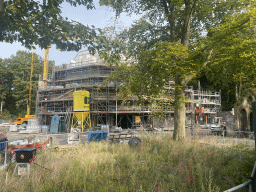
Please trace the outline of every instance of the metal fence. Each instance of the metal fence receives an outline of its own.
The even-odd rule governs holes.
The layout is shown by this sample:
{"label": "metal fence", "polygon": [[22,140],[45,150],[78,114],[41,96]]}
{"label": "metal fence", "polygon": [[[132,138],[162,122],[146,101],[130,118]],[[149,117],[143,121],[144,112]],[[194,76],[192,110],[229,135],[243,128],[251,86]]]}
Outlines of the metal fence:
{"label": "metal fence", "polygon": [[231,192],[239,190],[247,191],[252,192],[256,192],[256,161],[250,178],[248,179],[250,180],[244,183],[234,187],[223,192]]}
{"label": "metal fence", "polygon": [[[195,130],[199,130],[197,131],[199,134],[210,135],[220,135],[226,137],[244,138],[250,138],[254,140],[254,132],[249,131],[235,130],[226,129],[220,130],[214,130],[212,131],[208,125],[208,127],[206,126],[202,128],[198,126],[194,126],[193,129]],[[191,125],[190,125],[186,128],[191,129],[192,129]]]}
{"label": "metal fence", "polygon": [[4,169],[9,161],[8,158],[9,154],[8,156],[9,152],[8,154],[8,141],[6,137],[5,137],[1,139],[0,140],[0,170]]}
{"label": "metal fence", "polygon": [[242,138],[246,138],[250,136],[248,135],[254,135],[254,132],[248,131],[234,130],[235,131],[231,131],[233,130],[226,132],[228,133],[232,133],[236,134],[232,136],[236,136]]}

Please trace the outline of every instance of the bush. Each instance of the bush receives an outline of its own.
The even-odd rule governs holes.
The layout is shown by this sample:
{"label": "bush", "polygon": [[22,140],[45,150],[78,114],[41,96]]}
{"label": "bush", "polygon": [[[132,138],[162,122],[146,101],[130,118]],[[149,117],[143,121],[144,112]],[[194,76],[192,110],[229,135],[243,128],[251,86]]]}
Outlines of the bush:
{"label": "bush", "polygon": [[0,113],[0,119],[9,120],[15,117],[11,114],[10,113],[9,111],[4,109],[2,113],[1,115]]}

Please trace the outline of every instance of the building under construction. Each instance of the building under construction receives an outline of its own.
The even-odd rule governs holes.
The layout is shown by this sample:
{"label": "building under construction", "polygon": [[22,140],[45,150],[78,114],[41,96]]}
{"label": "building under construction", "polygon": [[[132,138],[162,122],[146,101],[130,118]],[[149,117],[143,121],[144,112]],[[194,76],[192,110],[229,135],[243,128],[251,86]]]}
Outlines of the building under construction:
{"label": "building under construction", "polygon": [[[165,87],[170,90],[170,94],[167,98],[158,98],[164,101],[160,107],[165,113],[164,118],[153,115],[159,110],[159,106],[155,107],[146,103],[142,105],[137,105],[137,97],[131,97],[127,98],[125,103],[119,96],[117,90],[119,82],[104,83],[114,69],[104,64],[97,54],[93,56],[86,52],[79,52],[77,56],[69,64],[56,67],[52,73],[48,75],[47,83],[44,85],[43,80],[39,79],[39,84],[36,102],[36,115],[41,125],[50,125],[53,115],[59,115],[61,120],[59,130],[64,132],[69,130],[72,125],[72,120],[75,112],[73,106],[74,100],[73,96],[74,92],[83,90],[89,92],[89,96],[90,104],[87,121],[90,119],[90,123],[85,123],[83,128],[90,127],[98,127],[101,125],[106,125],[110,128],[118,127],[125,128],[137,128],[142,125],[145,128],[173,128],[174,122],[174,106],[172,105],[174,100],[172,95],[173,85],[172,81]],[[187,125],[198,123],[208,123],[212,122],[214,116],[220,111],[221,105],[221,101],[220,92],[203,91],[199,89],[195,90],[190,86],[186,91],[187,102],[186,103]]]}

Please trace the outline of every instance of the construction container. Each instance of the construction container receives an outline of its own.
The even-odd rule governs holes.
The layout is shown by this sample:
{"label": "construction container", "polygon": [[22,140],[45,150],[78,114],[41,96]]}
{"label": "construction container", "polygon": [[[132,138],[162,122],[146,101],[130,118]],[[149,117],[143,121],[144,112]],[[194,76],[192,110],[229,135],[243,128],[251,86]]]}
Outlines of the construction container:
{"label": "construction container", "polygon": [[73,94],[73,111],[78,112],[85,112],[90,110],[90,95],[88,91],[75,91]]}
{"label": "construction container", "polygon": [[91,132],[88,132],[88,141],[97,141],[106,140],[108,133],[109,132],[103,131],[95,131]]}

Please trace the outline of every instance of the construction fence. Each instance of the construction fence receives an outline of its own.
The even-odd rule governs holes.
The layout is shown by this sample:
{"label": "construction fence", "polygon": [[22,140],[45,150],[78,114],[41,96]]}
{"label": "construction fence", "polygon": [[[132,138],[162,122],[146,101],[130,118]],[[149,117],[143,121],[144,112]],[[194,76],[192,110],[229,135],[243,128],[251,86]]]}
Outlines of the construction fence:
{"label": "construction fence", "polygon": [[0,119],[0,124],[10,123],[9,122],[9,120]]}
{"label": "construction fence", "polygon": [[248,179],[250,180],[244,183],[234,187],[223,192],[225,192],[241,191],[241,190],[243,191],[256,192],[256,161],[250,178]]}
{"label": "construction fence", "polygon": [[8,141],[7,137],[3,137],[5,138],[0,139],[0,170],[1,170],[6,167],[6,166],[10,161],[10,156],[8,150]]}

